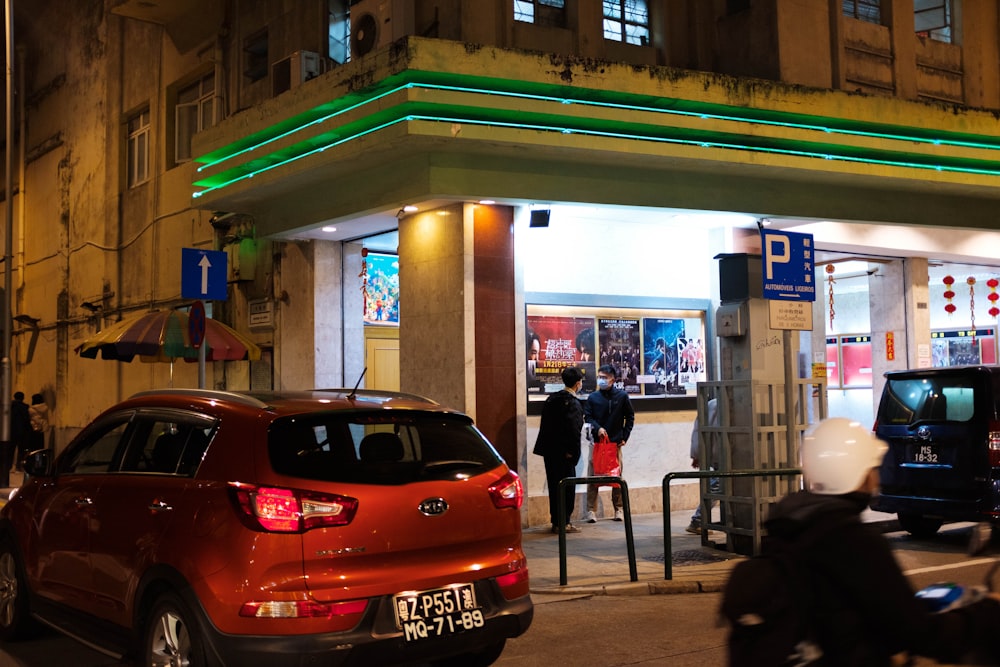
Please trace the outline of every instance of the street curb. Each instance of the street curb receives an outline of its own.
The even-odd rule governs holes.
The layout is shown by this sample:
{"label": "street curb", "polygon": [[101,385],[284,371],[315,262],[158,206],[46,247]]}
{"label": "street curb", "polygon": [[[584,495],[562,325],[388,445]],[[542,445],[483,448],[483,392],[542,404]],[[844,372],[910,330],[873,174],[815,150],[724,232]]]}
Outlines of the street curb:
{"label": "street curb", "polygon": [[[722,592],[728,579],[728,571],[726,574],[706,573],[700,577],[693,573],[683,574],[678,578],[668,580],[660,579],[635,582],[626,582],[538,588],[529,589],[532,595],[549,596],[622,596],[691,594]],[[897,519],[874,521],[866,523],[882,533],[896,532],[902,530]],[[735,556],[730,560],[740,560],[745,556]]]}

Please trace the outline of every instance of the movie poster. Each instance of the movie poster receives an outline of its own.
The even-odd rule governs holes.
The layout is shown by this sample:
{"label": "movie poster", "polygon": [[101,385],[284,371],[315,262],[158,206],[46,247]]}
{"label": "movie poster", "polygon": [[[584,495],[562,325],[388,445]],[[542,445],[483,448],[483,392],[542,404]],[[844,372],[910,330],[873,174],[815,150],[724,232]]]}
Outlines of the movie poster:
{"label": "movie poster", "polygon": [[598,334],[599,348],[598,361],[600,365],[609,364],[615,367],[619,386],[630,394],[641,394],[641,388],[638,378],[642,361],[641,356],[639,319],[605,318],[598,318]]}
{"label": "movie poster", "polygon": [[366,268],[364,288],[364,310],[363,319],[366,324],[390,325],[399,326],[399,256],[369,252],[365,258]]}
{"label": "movie poster", "polygon": [[529,394],[544,395],[561,390],[564,386],[561,377],[561,371],[568,366],[578,366],[584,373],[583,394],[588,393],[596,388],[595,338],[594,317],[542,316],[528,315],[526,336],[528,365],[527,372],[527,386]]}
{"label": "movie poster", "polygon": [[686,390],[679,380],[680,361],[678,351],[678,345],[681,340],[685,340],[685,327],[683,319],[664,318],[643,318],[643,375],[640,379],[644,388],[644,394],[648,396],[685,394]]}
{"label": "movie poster", "polygon": [[697,382],[703,382],[707,379],[706,368],[705,350],[703,339],[699,337],[679,337],[677,341],[677,349],[679,376],[678,384],[688,391],[696,391]]}

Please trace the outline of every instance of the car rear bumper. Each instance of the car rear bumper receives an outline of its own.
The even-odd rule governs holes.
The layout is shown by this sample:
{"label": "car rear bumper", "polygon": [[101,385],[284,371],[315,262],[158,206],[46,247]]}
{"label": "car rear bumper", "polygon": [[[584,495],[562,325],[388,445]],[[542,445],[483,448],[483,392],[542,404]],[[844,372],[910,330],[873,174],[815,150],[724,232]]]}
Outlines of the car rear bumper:
{"label": "car rear bumper", "polygon": [[901,514],[911,514],[953,521],[978,521],[999,518],[991,513],[995,509],[976,500],[954,499],[947,499],[887,494],[883,494],[873,498],[871,505],[872,510],[886,513]]}
{"label": "car rear bumper", "polygon": [[523,634],[532,623],[533,605],[528,595],[492,609],[483,628],[442,637],[406,642],[402,633],[394,630],[391,634],[381,634],[372,629],[378,626],[378,618],[392,609],[389,598],[371,606],[356,630],[347,632],[311,635],[263,636],[228,635],[216,632],[208,639],[223,664],[244,667],[337,667],[360,665],[390,665],[440,658],[483,650],[503,640]]}

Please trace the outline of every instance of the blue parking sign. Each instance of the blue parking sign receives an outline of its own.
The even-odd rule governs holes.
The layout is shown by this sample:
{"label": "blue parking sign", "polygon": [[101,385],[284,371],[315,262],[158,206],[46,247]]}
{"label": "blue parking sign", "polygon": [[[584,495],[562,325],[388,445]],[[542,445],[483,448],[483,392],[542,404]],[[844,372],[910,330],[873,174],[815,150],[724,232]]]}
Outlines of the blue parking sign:
{"label": "blue parking sign", "polygon": [[223,251],[218,251],[189,248],[182,248],[182,298],[226,301],[228,295],[227,286],[227,254]]}
{"label": "blue parking sign", "polygon": [[809,234],[781,231],[762,230],[761,235],[762,244],[763,282],[763,297],[768,299],[792,301],[816,301],[814,277],[814,256],[813,235]]}

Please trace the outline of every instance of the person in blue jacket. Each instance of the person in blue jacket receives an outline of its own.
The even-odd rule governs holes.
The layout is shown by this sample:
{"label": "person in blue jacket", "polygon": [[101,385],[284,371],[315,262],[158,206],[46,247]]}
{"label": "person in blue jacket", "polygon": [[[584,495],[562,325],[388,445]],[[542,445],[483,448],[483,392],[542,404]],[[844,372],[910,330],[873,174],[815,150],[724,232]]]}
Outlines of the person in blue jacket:
{"label": "person in blue jacket", "polygon": [[[628,393],[615,385],[617,377],[616,370],[612,365],[604,364],[597,370],[597,385],[598,391],[590,392],[584,407],[585,419],[590,425],[595,442],[605,435],[617,445],[618,462],[620,469],[622,464],[621,448],[626,445],[634,425],[634,411]],[[598,494],[598,485],[587,485],[587,522],[595,523],[597,519],[596,515]],[[612,504],[614,508],[614,521],[623,521],[621,488],[612,486]],[[593,471],[591,459],[591,475]]]}

